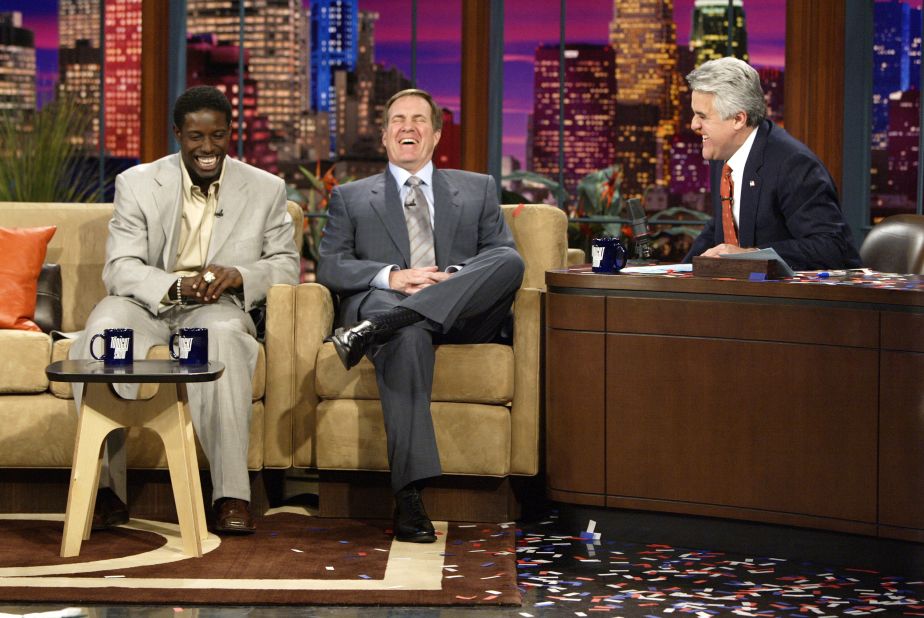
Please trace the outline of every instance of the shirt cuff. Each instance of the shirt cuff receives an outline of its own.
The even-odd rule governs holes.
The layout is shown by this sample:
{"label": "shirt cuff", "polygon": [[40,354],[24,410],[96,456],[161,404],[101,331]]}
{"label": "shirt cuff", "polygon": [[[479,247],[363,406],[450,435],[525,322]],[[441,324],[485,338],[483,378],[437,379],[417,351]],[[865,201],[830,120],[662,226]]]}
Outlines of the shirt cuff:
{"label": "shirt cuff", "polygon": [[388,290],[390,289],[389,278],[389,274],[393,271],[399,269],[397,265],[390,265],[381,269],[374,278],[371,283],[371,287]]}

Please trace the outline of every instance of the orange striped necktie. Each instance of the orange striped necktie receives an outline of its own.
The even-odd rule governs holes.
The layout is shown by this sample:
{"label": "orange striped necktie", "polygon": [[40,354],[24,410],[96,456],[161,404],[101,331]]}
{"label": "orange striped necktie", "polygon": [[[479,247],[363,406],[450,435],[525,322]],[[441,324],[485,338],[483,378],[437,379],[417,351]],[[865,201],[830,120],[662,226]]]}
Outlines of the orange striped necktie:
{"label": "orange striped necktie", "polygon": [[728,164],[725,164],[722,171],[720,194],[722,205],[722,218],[724,241],[725,243],[738,246],[739,243],[735,226],[733,211],[734,201],[734,187],[731,174],[732,170]]}

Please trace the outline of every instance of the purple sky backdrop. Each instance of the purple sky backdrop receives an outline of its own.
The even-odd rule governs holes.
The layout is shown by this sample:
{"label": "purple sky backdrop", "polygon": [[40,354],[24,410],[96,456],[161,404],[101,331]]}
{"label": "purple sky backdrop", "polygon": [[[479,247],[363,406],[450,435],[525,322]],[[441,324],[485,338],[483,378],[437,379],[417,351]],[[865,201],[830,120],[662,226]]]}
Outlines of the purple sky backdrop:
{"label": "purple sky backdrop", "polygon": [[[537,45],[557,43],[559,32],[559,3],[548,0],[505,0],[505,65],[504,152],[524,161],[526,118],[532,107],[533,57]],[[454,111],[458,120],[461,44],[461,0],[439,2],[418,2],[418,85],[433,92],[439,102]],[[2,0],[2,11],[14,10],[23,12],[25,27],[35,32],[39,73],[38,85],[43,101],[53,95],[53,85],[57,78],[57,0]],[[359,0],[360,9],[379,12],[376,28],[376,61],[396,67],[410,75],[410,16],[411,0]],[[752,64],[764,66],[784,66],[785,0],[744,0]],[[613,9],[613,0],[567,0],[566,38],[569,42],[606,43]],[[688,43],[694,0],[673,0],[678,44]],[[920,7],[923,0],[907,0],[912,6]]]}
{"label": "purple sky backdrop", "polygon": [[[525,162],[527,116],[533,109],[533,61],[536,47],[545,44],[557,44],[559,37],[559,3],[546,0],[505,0],[504,127],[503,152]],[[432,92],[440,104],[451,109],[458,120],[461,45],[460,40],[460,2],[418,2],[418,85]],[[751,60],[754,65],[782,67],[784,63],[785,33],[785,0],[744,0]],[[376,60],[387,65],[393,65],[410,75],[410,0],[359,0],[360,10],[379,12],[376,28]],[[613,15],[613,0],[568,0],[566,4],[566,41],[603,44],[608,41],[609,25]],[[674,0],[674,11],[678,44],[688,44],[694,0]]]}

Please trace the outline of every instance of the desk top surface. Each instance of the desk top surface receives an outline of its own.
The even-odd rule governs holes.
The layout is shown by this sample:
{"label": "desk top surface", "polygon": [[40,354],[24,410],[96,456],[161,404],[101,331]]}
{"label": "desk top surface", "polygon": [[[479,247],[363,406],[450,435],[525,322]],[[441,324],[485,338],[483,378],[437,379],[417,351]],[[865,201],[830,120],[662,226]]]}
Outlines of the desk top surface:
{"label": "desk top surface", "polygon": [[146,359],[124,366],[105,366],[102,360],[67,360],[57,361],[46,367],[46,374],[51,381],[68,382],[137,383],[180,383],[207,382],[217,380],[222,374],[225,367],[223,363],[218,361],[211,361],[204,365],[182,365],[172,360],[150,360]]}
{"label": "desk top surface", "polygon": [[598,290],[602,293],[636,291],[640,292],[748,296],[824,301],[869,303],[924,308],[924,275],[902,275],[865,270],[859,271],[834,271],[823,273],[813,271],[797,272],[796,277],[770,281],[754,281],[735,279],[696,277],[691,273],[645,274],[606,274],[594,273],[589,265],[546,271],[546,282],[551,292],[568,292],[572,290]]}

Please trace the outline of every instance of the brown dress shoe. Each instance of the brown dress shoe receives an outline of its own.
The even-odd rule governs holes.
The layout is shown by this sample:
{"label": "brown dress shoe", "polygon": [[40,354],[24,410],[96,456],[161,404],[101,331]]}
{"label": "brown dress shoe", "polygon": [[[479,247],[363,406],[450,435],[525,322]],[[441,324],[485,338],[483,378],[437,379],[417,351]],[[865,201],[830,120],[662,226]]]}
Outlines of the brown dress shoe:
{"label": "brown dress shoe", "polygon": [[243,534],[252,534],[256,528],[250,511],[248,502],[238,498],[221,498],[215,502],[214,508],[216,517],[215,524],[215,532]]}
{"label": "brown dress shoe", "polygon": [[105,530],[120,525],[128,523],[129,519],[129,512],[127,507],[123,501],[117,496],[113,490],[107,487],[103,487],[98,490],[96,497],[91,527],[95,531]]}

